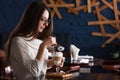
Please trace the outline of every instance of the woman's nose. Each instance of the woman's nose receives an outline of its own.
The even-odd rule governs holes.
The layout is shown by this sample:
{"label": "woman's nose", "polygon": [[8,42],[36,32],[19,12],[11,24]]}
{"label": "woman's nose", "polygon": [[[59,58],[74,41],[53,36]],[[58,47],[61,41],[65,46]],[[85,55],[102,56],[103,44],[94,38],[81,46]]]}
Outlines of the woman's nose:
{"label": "woman's nose", "polygon": [[48,26],[48,23],[46,22],[44,22],[44,26]]}

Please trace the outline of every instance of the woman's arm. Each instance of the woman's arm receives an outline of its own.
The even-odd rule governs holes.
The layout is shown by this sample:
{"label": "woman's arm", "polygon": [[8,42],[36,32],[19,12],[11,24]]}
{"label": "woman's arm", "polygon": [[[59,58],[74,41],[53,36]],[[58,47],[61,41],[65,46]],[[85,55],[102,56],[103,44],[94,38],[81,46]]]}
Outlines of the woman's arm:
{"label": "woman's arm", "polygon": [[12,64],[16,70],[19,70],[19,68],[23,68],[23,70],[28,72],[32,74],[32,75],[37,77],[38,76],[39,76],[44,64],[44,62],[42,59],[41,61],[34,58],[35,57],[30,55],[33,54],[33,50],[32,52],[31,48],[29,48],[23,38],[17,37],[19,38],[15,38],[12,43],[11,45],[10,56],[11,59],[10,59],[12,63]]}
{"label": "woman's arm", "polygon": [[48,49],[46,48],[52,45],[56,45],[57,43],[56,42],[56,38],[54,37],[50,37],[46,39],[41,43],[41,44],[39,48],[38,53],[36,57],[36,59],[40,60],[40,62],[45,54],[44,53],[45,49]]}

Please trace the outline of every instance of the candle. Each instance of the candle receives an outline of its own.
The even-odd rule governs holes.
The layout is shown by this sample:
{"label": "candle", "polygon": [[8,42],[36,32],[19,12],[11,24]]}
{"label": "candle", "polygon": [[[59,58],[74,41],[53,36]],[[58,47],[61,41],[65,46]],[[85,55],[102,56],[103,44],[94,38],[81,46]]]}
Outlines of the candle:
{"label": "candle", "polygon": [[11,70],[10,66],[6,66],[8,67],[5,67],[5,73],[9,74],[10,72],[11,74]]}

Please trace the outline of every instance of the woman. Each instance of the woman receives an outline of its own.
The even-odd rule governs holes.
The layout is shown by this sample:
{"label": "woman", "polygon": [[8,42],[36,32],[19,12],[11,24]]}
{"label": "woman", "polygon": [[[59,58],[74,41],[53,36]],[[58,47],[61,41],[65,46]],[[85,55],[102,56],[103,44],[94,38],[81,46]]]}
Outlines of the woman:
{"label": "woman", "polygon": [[[48,7],[40,1],[34,1],[27,7],[21,19],[21,20],[17,26],[11,34],[8,40],[7,47],[5,48],[9,48],[5,51],[7,51],[9,60],[10,60],[10,65],[12,65],[13,69],[14,69],[16,74],[17,80],[33,80],[36,78],[34,77],[38,77],[41,75],[45,74],[47,69],[54,65],[53,60],[48,60],[49,53],[47,49],[49,47],[52,45],[57,45],[56,40],[54,37],[50,36],[52,32],[53,28],[53,25],[50,11]],[[61,66],[63,66],[63,62],[62,61]]]}

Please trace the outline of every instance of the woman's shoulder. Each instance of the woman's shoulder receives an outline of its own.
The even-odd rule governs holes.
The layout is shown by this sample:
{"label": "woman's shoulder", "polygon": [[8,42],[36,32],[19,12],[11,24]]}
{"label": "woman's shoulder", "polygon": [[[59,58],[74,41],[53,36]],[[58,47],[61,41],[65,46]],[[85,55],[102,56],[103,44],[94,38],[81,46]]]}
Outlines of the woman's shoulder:
{"label": "woman's shoulder", "polygon": [[23,37],[17,37],[13,38],[13,41],[23,41],[24,40]]}
{"label": "woman's shoulder", "polygon": [[27,37],[29,38],[23,37],[18,36],[14,38],[13,39],[13,40],[18,41],[31,41],[32,39],[32,37]]}
{"label": "woman's shoulder", "polygon": [[21,45],[19,44],[23,45],[27,45],[31,47],[38,48],[39,46],[42,42],[42,40],[36,39],[32,39],[32,37],[27,38],[25,37],[15,37],[13,40],[14,45],[15,44],[17,44]]}
{"label": "woman's shoulder", "polygon": [[25,41],[23,37],[16,37],[14,38],[13,38],[12,42],[15,43],[23,43]]}

